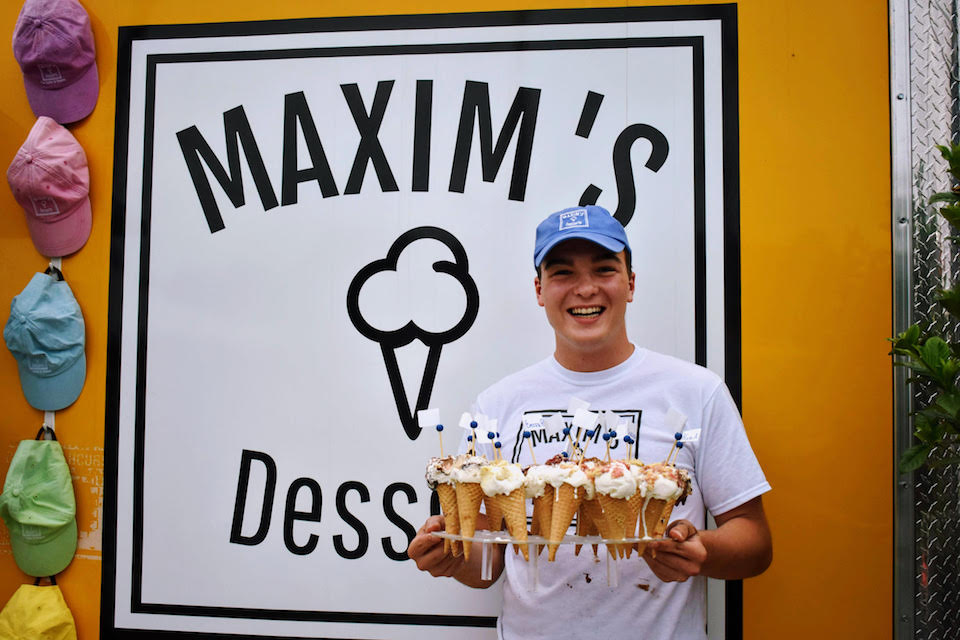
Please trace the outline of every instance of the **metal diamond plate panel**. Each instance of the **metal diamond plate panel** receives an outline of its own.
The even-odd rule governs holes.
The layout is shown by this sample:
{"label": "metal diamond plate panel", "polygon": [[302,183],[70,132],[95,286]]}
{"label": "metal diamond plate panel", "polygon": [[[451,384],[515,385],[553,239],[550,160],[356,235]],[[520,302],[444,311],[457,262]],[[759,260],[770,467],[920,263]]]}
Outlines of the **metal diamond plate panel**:
{"label": "metal diamond plate panel", "polygon": [[[949,334],[954,341],[960,339],[960,326],[951,322],[935,300],[936,293],[960,276],[960,259],[948,238],[950,230],[926,201],[934,193],[951,187],[945,164],[934,145],[958,141],[957,2],[942,0],[909,0],[910,39],[911,131],[913,190],[913,320]],[[914,638],[943,640],[960,637],[960,483],[960,469],[956,465],[915,473],[914,550]],[[924,390],[916,390],[916,400],[923,399]]]}

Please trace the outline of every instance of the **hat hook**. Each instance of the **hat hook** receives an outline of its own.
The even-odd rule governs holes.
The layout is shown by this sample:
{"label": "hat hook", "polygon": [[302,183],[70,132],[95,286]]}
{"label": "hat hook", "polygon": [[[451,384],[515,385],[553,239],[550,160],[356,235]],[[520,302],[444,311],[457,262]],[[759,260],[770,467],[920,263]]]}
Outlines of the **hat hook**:
{"label": "hat hook", "polygon": [[62,259],[59,257],[52,257],[45,273],[52,276],[57,280],[62,281],[65,279],[62,272]]}

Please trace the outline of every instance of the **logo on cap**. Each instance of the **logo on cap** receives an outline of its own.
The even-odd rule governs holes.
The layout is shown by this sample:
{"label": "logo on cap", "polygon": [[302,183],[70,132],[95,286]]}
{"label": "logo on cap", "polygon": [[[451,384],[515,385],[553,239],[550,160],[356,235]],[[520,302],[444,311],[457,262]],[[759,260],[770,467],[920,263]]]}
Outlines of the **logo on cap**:
{"label": "logo on cap", "polygon": [[31,200],[33,204],[35,215],[40,216],[47,216],[58,215],[60,212],[56,202],[52,197],[41,197],[33,198],[32,196]]}
{"label": "logo on cap", "polygon": [[25,540],[42,540],[45,532],[42,528],[35,525],[22,524],[20,533],[22,538]]}
{"label": "logo on cap", "polygon": [[589,227],[589,223],[586,208],[562,213],[559,217],[559,231],[563,231],[572,228],[576,228]]}
{"label": "logo on cap", "polygon": [[62,74],[58,65],[52,64],[40,64],[39,67],[41,83],[45,85],[52,84],[57,84],[65,82],[66,78]]}

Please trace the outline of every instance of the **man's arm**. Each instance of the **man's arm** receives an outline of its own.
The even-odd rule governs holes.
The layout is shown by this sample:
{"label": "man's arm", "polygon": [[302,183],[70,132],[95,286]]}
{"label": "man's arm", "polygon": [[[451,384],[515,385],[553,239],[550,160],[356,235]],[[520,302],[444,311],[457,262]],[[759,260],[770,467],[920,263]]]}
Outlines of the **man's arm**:
{"label": "man's arm", "polygon": [[759,496],[739,506],[715,517],[717,529],[698,531],[689,521],[679,520],[669,525],[666,535],[672,540],[651,542],[644,553],[644,557],[654,574],[665,582],[684,581],[691,576],[701,575],[723,579],[742,579],[758,575],[767,569],[772,560],[772,538],[762,505],[762,500]]}
{"label": "man's arm", "polygon": [[[504,545],[498,544],[492,545],[493,561],[493,577],[490,581],[480,580],[482,555],[478,543],[473,546],[470,562],[466,562],[463,555],[456,557],[449,553],[443,553],[443,539],[432,535],[433,531],[445,531],[445,522],[443,516],[431,516],[418,531],[415,537],[408,546],[407,553],[420,570],[428,572],[435,577],[445,576],[452,577],[466,586],[477,588],[487,588],[497,581],[504,567]],[[481,512],[478,516],[477,529],[487,528],[486,515]]]}

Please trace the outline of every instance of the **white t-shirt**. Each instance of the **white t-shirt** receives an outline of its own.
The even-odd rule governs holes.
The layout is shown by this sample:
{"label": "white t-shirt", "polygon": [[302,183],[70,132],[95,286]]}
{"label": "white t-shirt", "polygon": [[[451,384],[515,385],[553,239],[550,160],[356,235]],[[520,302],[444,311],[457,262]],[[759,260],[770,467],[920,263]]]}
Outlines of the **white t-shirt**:
{"label": "white t-shirt", "polygon": [[[568,427],[573,417],[566,411],[572,396],[590,403],[590,411],[605,410],[615,412],[636,441],[630,456],[648,462],[664,461],[673,444],[675,430],[664,423],[670,408],[686,417],[685,430],[701,429],[699,440],[685,444],[679,453],[676,465],[691,472],[694,492],[672,512],[671,520],[686,518],[699,528],[705,528],[705,508],[716,516],[738,506],[770,489],[747,439],[738,410],[722,380],[714,372],[681,360],[637,347],[624,363],[600,372],[576,372],[565,369],[552,356],[503,379],[480,394],[474,410],[498,420],[503,457],[524,466],[532,464],[530,445],[539,464],[567,448],[557,437],[548,438],[543,431],[532,430],[533,438],[522,438],[524,413],[562,414]],[[573,545],[561,545],[554,562],[546,562],[546,551],[540,556],[537,589],[530,590],[529,567],[521,555],[506,552],[503,609],[497,626],[500,640],[582,640],[601,632],[604,637],[650,640],[701,640],[705,638],[705,577],[696,577],[682,583],[662,583],[637,556],[619,562],[619,587],[608,588],[603,545],[596,558],[588,545],[575,557]],[[627,446],[621,429],[611,442],[611,458],[627,458]],[[604,458],[607,448],[598,429],[585,455]],[[486,456],[492,457],[492,449],[484,447]]]}

